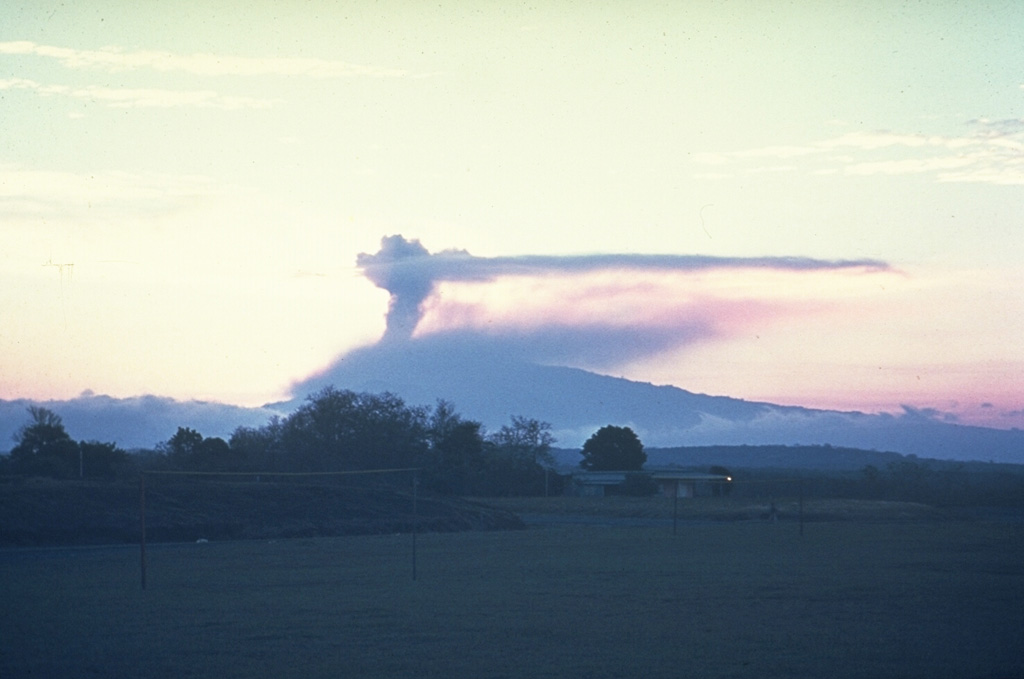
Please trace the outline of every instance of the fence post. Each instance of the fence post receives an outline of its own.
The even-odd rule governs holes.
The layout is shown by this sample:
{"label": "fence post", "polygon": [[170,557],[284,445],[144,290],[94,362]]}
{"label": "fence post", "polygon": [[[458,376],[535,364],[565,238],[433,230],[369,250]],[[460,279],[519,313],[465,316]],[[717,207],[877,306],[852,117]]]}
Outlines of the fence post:
{"label": "fence post", "polygon": [[140,473],[139,496],[140,532],[140,554],[141,586],[142,590],[146,590],[147,582],[146,536],[145,499],[145,472]]}
{"label": "fence post", "polygon": [[413,515],[412,538],[412,579],[414,582],[417,578],[417,544],[418,522],[418,472],[413,470]]}
{"label": "fence post", "polygon": [[672,531],[673,535],[677,535],[677,512],[678,504],[679,482],[678,478],[675,482],[673,496],[673,526]]}
{"label": "fence post", "polygon": [[804,534],[804,480],[801,476],[799,484],[799,533],[802,538]]}

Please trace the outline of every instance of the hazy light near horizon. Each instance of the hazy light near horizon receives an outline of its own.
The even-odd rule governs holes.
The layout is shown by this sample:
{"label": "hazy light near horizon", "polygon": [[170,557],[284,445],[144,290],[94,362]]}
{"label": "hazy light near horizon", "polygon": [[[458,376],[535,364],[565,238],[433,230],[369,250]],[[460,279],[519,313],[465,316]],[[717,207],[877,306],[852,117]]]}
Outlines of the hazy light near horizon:
{"label": "hazy light near horizon", "polygon": [[[857,295],[869,296],[878,290],[879,280],[858,272],[757,270],[731,267],[713,271],[654,271],[615,269],[584,273],[552,273],[536,276],[503,276],[487,282],[442,282],[421,306],[422,316],[413,337],[466,329],[487,333],[518,332],[551,325],[582,326],[626,326],[638,329],[672,327],[698,321],[708,325],[712,340],[772,324],[774,318],[852,312],[851,305],[843,302]],[[883,276],[891,285],[896,274]]]}
{"label": "hazy light near horizon", "polygon": [[[406,314],[405,338],[467,333],[528,353],[692,390],[805,405],[898,412],[903,402],[998,426],[1024,426],[1024,284],[1018,265],[1024,250],[1024,131],[1018,26],[1024,25],[1024,7],[985,1],[967,13],[955,3],[858,7],[807,2],[740,7],[711,2],[578,6],[560,2],[469,11],[460,3],[425,6],[327,2],[314,9],[266,4],[240,8],[215,0],[182,15],[175,7],[147,4],[130,11],[104,1],[77,4],[10,7],[0,28],[0,224],[0,398],[69,398],[88,389],[121,397],[145,393],[256,404],[287,396],[290,386],[354,348],[380,340],[395,314]],[[413,270],[425,287],[389,313],[389,293],[357,259],[396,233],[415,241],[449,277]],[[887,263],[888,268],[784,269],[748,266],[755,261]],[[658,260],[718,263],[705,269],[665,271]]]}

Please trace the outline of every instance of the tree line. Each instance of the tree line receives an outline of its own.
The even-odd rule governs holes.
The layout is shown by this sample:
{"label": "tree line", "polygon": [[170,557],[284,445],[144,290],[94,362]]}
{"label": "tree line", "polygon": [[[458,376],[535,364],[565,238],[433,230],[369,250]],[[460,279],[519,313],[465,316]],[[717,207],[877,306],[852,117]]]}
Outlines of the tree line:
{"label": "tree line", "polygon": [[[237,427],[228,439],[206,436],[184,425],[152,450],[128,453],[113,443],[72,440],[58,415],[43,407],[29,406],[29,422],[15,434],[15,448],[0,457],[0,474],[72,479],[127,478],[148,470],[216,472],[330,472],[415,467],[426,490],[448,495],[481,496],[561,494],[567,479],[554,471],[552,426],[539,420],[516,416],[495,432],[487,432],[481,423],[462,417],[451,402],[440,400],[432,407],[412,407],[393,394],[360,393],[328,387],[310,396],[291,416],[274,418],[261,427]],[[925,461],[908,455],[879,466],[868,465],[858,472],[769,469],[743,469],[740,484],[711,484],[713,495],[839,497],[915,501],[942,506],[965,506],[977,504],[1021,506],[1024,501],[1024,475],[1017,466]],[[589,471],[641,471],[647,458],[642,442],[630,428],[610,425],[601,428],[582,445],[580,467]],[[657,487],[642,475],[631,475],[621,494],[650,495]],[[715,465],[709,472],[729,476],[729,470]]]}
{"label": "tree line", "polygon": [[60,416],[48,409],[36,406],[29,406],[30,423],[22,427],[15,436],[16,445],[5,458],[0,458],[0,473],[9,473],[56,478],[76,478],[88,476],[92,478],[114,478],[127,472],[130,465],[128,455],[114,444],[95,441],[74,441],[66,431]]}
{"label": "tree line", "polygon": [[410,407],[397,395],[361,393],[327,387],[309,397],[297,410],[285,418],[274,418],[262,427],[238,427],[229,438],[205,437],[193,428],[183,427],[153,450],[130,454],[111,443],[75,442],[67,433],[58,414],[35,405],[29,408],[30,421],[15,436],[16,445],[1,462],[1,472],[58,478],[115,478],[149,470],[172,470],[212,472],[329,472],[418,467],[422,484],[434,492],[457,495],[529,495],[560,491],[552,486],[554,461],[550,451],[555,442],[549,423],[518,416],[490,434],[481,423],[461,417],[452,403],[440,399],[434,407]]}

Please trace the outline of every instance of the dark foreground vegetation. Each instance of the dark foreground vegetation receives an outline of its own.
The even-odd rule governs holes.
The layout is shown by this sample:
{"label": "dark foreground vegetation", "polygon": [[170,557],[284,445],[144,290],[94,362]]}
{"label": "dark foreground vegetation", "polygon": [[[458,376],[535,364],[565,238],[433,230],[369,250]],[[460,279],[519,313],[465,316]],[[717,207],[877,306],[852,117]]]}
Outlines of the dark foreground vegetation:
{"label": "dark foreground vegetation", "polygon": [[[404,475],[405,484],[377,482],[302,480],[227,481],[147,475],[145,498],[147,540],[152,542],[283,538],[387,533],[432,532],[467,530],[501,530],[522,528],[522,522],[510,512],[450,497],[416,497],[414,502],[409,475]],[[0,546],[114,544],[140,541],[140,486],[138,482],[57,481],[45,479],[18,480],[0,483]]]}
{"label": "dark foreground vegetation", "polygon": [[747,522],[690,522],[674,537],[667,528],[558,527],[523,531],[432,533],[419,538],[419,578],[410,578],[408,537],[392,535],[154,546],[149,555],[149,586],[139,587],[138,550],[127,547],[45,550],[0,550],[0,677],[290,678],[385,677],[392,679],[615,677],[675,678],[683,676],[777,679],[820,677],[878,679],[914,677],[1010,678],[1024,675],[1020,643],[1024,622],[1024,533],[1020,524],[940,521],[812,523],[801,538],[793,523]]}

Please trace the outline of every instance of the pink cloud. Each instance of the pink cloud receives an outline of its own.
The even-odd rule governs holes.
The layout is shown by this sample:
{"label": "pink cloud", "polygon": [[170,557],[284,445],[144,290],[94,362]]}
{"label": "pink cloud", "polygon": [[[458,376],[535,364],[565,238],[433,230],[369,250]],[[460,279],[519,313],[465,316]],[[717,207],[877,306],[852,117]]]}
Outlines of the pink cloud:
{"label": "pink cloud", "polygon": [[853,290],[864,293],[867,287],[863,272],[767,271],[730,268],[716,271],[613,270],[531,276],[503,276],[487,281],[450,281],[439,283],[420,306],[421,317],[412,336],[419,340],[472,335],[498,343],[515,343],[533,361],[571,360],[575,365],[600,368],[698,343],[726,340],[734,336],[755,334],[761,328],[784,320],[835,313],[845,308]]}

